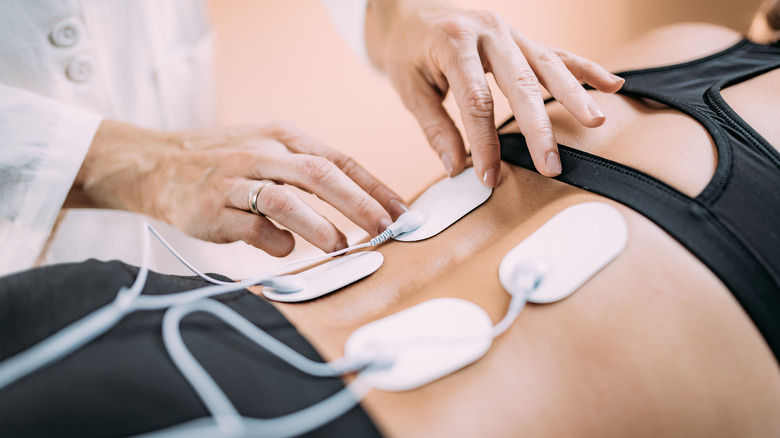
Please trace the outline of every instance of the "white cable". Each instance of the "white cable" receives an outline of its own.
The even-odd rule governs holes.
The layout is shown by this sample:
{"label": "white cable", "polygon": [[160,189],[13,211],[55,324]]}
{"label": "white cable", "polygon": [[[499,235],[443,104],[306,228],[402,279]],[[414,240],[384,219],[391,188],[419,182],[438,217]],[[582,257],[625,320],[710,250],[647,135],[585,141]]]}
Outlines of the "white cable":
{"label": "white cable", "polygon": [[[329,398],[296,412],[275,418],[264,419],[241,417],[244,428],[244,434],[236,435],[230,438],[253,438],[257,437],[272,438],[288,438],[298,436],[312,431],[332,421],[353,409],[371,388],[363,383],[358,376],[357,379]],[[220,435],[220,430],[213,417],[205,417],[183,423],[161,430],[142,435],[147,438],[212,438]]]}
{"label": "white cable", "polygon": [[[361,244],[354,245],[344,249],[325,254],[315,256],[304,259],[291,261],[276,268],[261,276],[253,276],[238,282],[245,285],[256,285],[261,283],[261,280],[266,279],[274,273],[289,270],[294,266],[300,265],[306,263],[311,263],[338,256],[355,250],[372,246],[369,242]],[[232,285],[237,282],[232,281],[224,281],[216,279],[206,274],[199,270],[175,250],[172,245],[163,238],[151,224],[146,224],[149,230],[160,242],[173,255],[192,272],[204,280],[213,284],[224,285]]]}
{"label": "white cable", "polygon": [[134,282],[130,288],[121,287],[114,301],[82,318],[33,346],[7,359],[0,363],[0,389],[31,373],[68,355],[102,334],[115,325],[123,316],[132,311],[131,307],[134,299],[139,296],[145,284],[148,273],[148,264],[150,255],[149,242],[145,240],[143,247],[142,265]]}
{"label": "white cable", "polygon": [[[136,310],[153,310],[188,303],[192,308],[223,316],[224,321],[300,370],[321,376],[339,375],[359,370],[368,365],[344,359],[327,364],[310,361],[280,342],[268,342],[269,336],[224,305],[204,304],[197,300],[242,289],[249,285],[260,284],[277,272],[289,269],[299,264],[310,263],[358,249],[376,245],[405,232],[415,229],[422,223],[422,217],[418,212],[407,211],[383,233],[368,242],[323,255],[287,263],[261,276],[253,277],[237,283],[227,282],[215,279],[201,272],[187,261],[149,224],[144,224],[145,231],[153,233],[170,252],[199,277],[217,285],[173,294],[157,296],[142,296],[149,270],[149,237],[147,233],[143,245],[143,259],[137,276],[131,288],[121,287],[113,302],[96,310],[37,344],[18,354],[0,362],[0,389],[33,372],[66,356],[107,331],[128,314]],[[242,419],[231,403],[208,374],[191,355],[184,345],[178,330],[178,322],[185,314],[183,309],[180,315],[164,328],[164,336],[172,357],[180,369],[191,382],[214,416],[214,420],[222,431],[229,434],[241,433],[243,429]],[[353,407],[358,401],[353,398],[347,403],[340,403],[338,408],[334,408],[323,402],[299,412],[281,418],[275,423],[271,420],[254,420],[270,424],[280,424],[284,418],[299,418],[310,420],[302,423],[310,426],[320,421],[319,425],[336,418],[321,415],[317,421],[309,419],[316,413],[335,412],[346,406]],[[340,393],[330,399],[339,400],[345,399]],[[211,300],[203,303],[218,303]],[[175,331],[171,328],[175,321]]]}
{"label": "white cable", "polygon": [[[424,220],[424,216],[421,212],[413,210],[407,210],[394,222],[384,231],[367,242],[361,244],[353,245],[337,251],[304,259],[292,261],[280,266],[261,276],[257,277],[250,277],[239,282],[246,285],[254,285],[261,284],[263,280],[275,273],[289,270],[294,266],[300,265],[306,263],[314,263],[329,258],[338,256],[355,250],[378,245],[392,238],[394,238],[404,233],[412,231],[420,227]],[[234,282],[227,282],[213,278],[199,270],[176,251],[151,225],[147,223],[146,227],[178,260],[199,277],[213,284],[224,285],[234,284]]]}
{"label": "white cable", "polygon": [[183,376],[187,379],[202,401],[224,435],[233,436],[244,432],[243,422],[240,415],[228,398],[208,373],[193,356],[184,344],[179,331],[179,324],[182,318],[192,311],[209,311],[205,304],[211,300],[200,300],[170,308],[164,315],[162,326],[163,339],[170,357]]}
{"label": "white cable", "polygon": [[492,337],[494,338],[504,333],[514,322],[524,308],[527,301],[526,294],[521,294],[519,295],[513,295],[510,301],[507,312],[501,321],[493,327]]}
{"label": "white cable", "polygon": [[[175,304],[242,290],[251,285],[260,284],[277,272],[288,270],[297,265],[318,261],[357,249],[367,247],[369,243],[356,245],[332,253],[289,262],[263,275],[250,278],[241,282],[225,282],[211,278],[199,271],[174,250],[171,245],[162,238],[150,224],[144,223],[143,256],[137,277],[130,288],[121,287],[114,301],[96,310],[79,320],[74,322],[30,348],[0,362],[0,389],[5,387],[29,374],[70,354],[106,332],[128,314],[140,310],[151,310],[167,308]],[[145,285],[149,270],[150,249],[149,232],[153,233],[176,257],[197,275],[207,281],[219,283],[216,285],[172,294],[158,295],[141,295]]]}
{"label": "white cable", "polygon": [[365,368],[369,363],[359,363],[342,359],[336,366],[330,363],[317,362],[307,358],[254,325],[225,304],[209,299],[202,299],[197,301],[177,305],[166,311],[163,321],[163,337],[166,348],[172,360],[181,373],[188,381],[204,403],[222,432],[226,435],[233,436],[245,431],[241,416],[215,381],[194,357],[185,344],[181,335],[180,326],[182,319],[191,313],[198,312],[209,313],[226,323],[258,345],[302,372],[317,377],[337,377],[348,372]]}
{"label": "white cable", "polygon": [[174,249],[172,245],[163,238],[151,224],[145,223],[146,227],[170,253],[174,256],[191,271],[204,280],[214,284],[231,284],[235,282],[227,282],[213,278],[200,271],[190,263]]}
{"label": "white cable", "polygon": [[514,273],[511,290],[506,291],[511,294],[511,298],[507,312],[502,320],[493,327],[493,338],[497,337],[502,334],[512,325],[524,308],[527,302],[528,296],[540,286],[547,272],[547,267],[543,264],[538,263],[527,266],[517,267]]}

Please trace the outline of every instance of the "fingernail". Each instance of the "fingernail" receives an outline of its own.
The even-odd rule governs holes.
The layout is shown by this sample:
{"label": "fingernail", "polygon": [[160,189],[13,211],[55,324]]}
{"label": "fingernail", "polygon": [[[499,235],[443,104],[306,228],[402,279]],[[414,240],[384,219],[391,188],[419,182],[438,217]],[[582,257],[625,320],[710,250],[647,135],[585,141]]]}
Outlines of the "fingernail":
{"label": "fingernail", "polygon": [[381,234],[388,227],[392,224],[392,220],[390,218],[384,217],[380,220],[378,227],[377,228],[377,234]]}
{"label": "fingernail", "polygon": [[554,151],[550,151],[547,155],[545,161],[545,169],[549,175],[555,176],[560,174],[562,169],[560,160],[558,154]]}
{"label": "fingernail", "polygon": [[625,82],[625,79],[619,76],[612,74],[610,74],[613,81],[617,83],[621,83]]}
{"label": "fingernail", "polygon": [[453,162],[450,153],[446,152],[441,155],[441,160],[448,176],[452,177],[453,167]]}
{"label": "fingernail", "polygon": [[485,172],[483,176],[483,184],[487,186],[492,188],[497,186],[498,180],[498,170],[494,167],[489,167]]}
{"label": "fingernail", "polygon": [[[594,102],[588,103],[587,108],[589,112],[593,118],[605,118],[605,116],[601,109],[594,103],[592,103]],[[548,157],[549,159],[549,154]]]}
{"label": "fingernail", "polygon": [[409,209],[404,203],[397,199],[394,198],[389,201],[389,206],[390,212],[392,217],[397,217],[404,213],[408,211]]}

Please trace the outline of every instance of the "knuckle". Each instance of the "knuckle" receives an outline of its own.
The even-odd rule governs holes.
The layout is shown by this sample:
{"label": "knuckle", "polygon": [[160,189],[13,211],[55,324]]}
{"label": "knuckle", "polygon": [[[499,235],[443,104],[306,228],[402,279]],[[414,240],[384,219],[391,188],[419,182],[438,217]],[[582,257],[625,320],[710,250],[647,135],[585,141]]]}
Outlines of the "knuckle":
{"label": "knuckle", "polygon": [[366,182],[363,186],[364,191],[374,197],[378,192],[380,194],[383,189],[383,185],[377,180],[371,179]]}
{"label": "knuckle", "polygon": [[330,161],[325,158],[317,156],[309,156],[304,161],[301,170],[303,178],[314,185],[326,184],[332,178],[333,178],[337,170],[335,165]]}
{"label": "knuckle", "polygon": [[585,91],[584,87],[580,83],[575,80],[572,80],[567,83],[566,90],[569,94],[576,95],[581,93]]}
{"label": "knuckle", "polygon": [[445,130],[443,126],[439,123],[429,123],[422,126],[423,132],[429,143],[436,148],[443,146],[443,138],[445,135]]}
{"label": "knuckle", "polygon": [[333,236],[334,232],[333,227],[329,222],[325,221],[321,221],[314,226],[311,232],[313,238],[315,242],[328,242],[333,240]]}
{"label": "knuckle", "polygon": [[549,49],[543,49],[538,53],[536,57],[539,62],[555,66],[563,65],[563,61],[558,54],[553,51]]}
{"label": "knuckle", "polygon": [[486,132],[482,133],[475,138],[475,141],[472,145],[472,151],[474,154],[478,154],[482,156],[486,153],[492,153],[492,151],[499,150],[500,146],[498,142],[498,139],[494,132]]}
{"label": "knuckle", "polygon": [[350,175],[359,169],[360,166],[358,164],[352,157],[342,154],[338,153],[333,158],[333,164],[335,165],[345,173],[345,174]]}
{"label": "knuckle", "polygon": [[580,80],[584,80],[590,75],[604,70],[602,66],[595,62],[584,58],[567,63],[567,68]]}
{"label": "knuckle", "polygon": [[219,170],[224,172],[228,169],[247,169],[254,168],[258,162],[260,153],[262,153],[257,146],[249,144],[245,144],[238,148],[233,150],[229,153],[222,157],[219,157],[219,161],[226,164],[228,167],[220,168]]}
{"label": "knuckle", "polygon": [[549,121],[545,120],[543,121],[537,121],[534,125],[533,129],[533,133],[539,137],[554,137],[554,131],[552,125]]}
{"label": "knuckle", "polygon": [[357,217],[371,217],[375,211],[376,201],[372,198],[368,196],[360,196],[355,200],[354,211]]}
{"label": "knuckle", "polygon": [[297,129],[294,124],[290,122],[282,120],[274,120],[276,121],[269,122],[266,126],[269,132],[275,135],[283,135],[288,133],[293,132]]}
{"label": "knuckle", "polygon": [[473,13],[480,20],[482,24],[491,28],[498,28],[503,27],[504,23],[503,19],[500,14],[494,11],[477,11]]}
{"label": "knuckle", "polygon": [[479,85],[470,87],[466,97],[466,103],[469,113],[473,116],[482,118],[489,117],[493,118],[494,103],[489,89],[487,86]]}
{"label": "knuckle", "polygon": [[458,43],[464,41],[470,40],[474,38],[474,33],[471,22],[465,17],[458,15],[454,16],[451,16],[441,20],[438,24],[438,26],[441,31],[450,41]]}
{"label": "knuckle", "polygon": [[588,71],[596,71],[601,70],[603,69],[601,65],[595,62],[588,59],[582,58],[577,60],[579,63],[582,69]]}
{"label": "knuckle", "polygon": [[260,194],[262,201],[262,211],[267,215],[277,218],[286,216],[290,214],[294,208],[292,194],[282,187],[273,185],[264,188]]}
{"label": "knuckle", "polygon": [[539,83],[538,79],[533,71],[526,69],[521,69],[514,73],[514,79],[513,83],[522,93],[527,94],[535,94],[539,89]]}

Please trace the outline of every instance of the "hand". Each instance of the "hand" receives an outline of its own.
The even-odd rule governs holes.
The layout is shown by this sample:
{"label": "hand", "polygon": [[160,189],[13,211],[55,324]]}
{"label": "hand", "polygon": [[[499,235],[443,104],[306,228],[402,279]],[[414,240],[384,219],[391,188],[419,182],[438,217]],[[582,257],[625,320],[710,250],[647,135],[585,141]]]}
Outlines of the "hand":
{"label": "hand", "polygon": [[451,88],[471,147],[475,170],[485,185],[493,187],[499,182],[500,148],[494,120],[493,99],[485,75],[489,72],[493,74],[500,89],[507,98],[521,131],[526,137],[535,166],[542,175],[554,176],[560,173],[561,166],[552,126],[545,108],[540,85],[546,88],[583,126],[594,127],[601,125],[606,118],[596,103],[579,82],[585,82],[604,92],[616,92],[624,81],[586,58],[536,43],[510,27],[495,13],[457,10],[444,1],[390,0],[370,0],[366,19],[366,36],[369,55],[376,66],[385,71],[407,107],[417,118],[430,144],[439,155],[448,174],[453,175],[463,170],[466,162],[466,153],[462,136],[441,103]]}
{"label": "hand", "polygon": [[[370,234],[376,235],[392,222],[390,212],[395,219],[405,208],[400,198],[351,159],[309,138],[291,125],[277,123],[256,127],[171,133],[146,130],[117,122],[103,121],[72,189],[66,206],[88,206],[136,211],[168,222],[194,237],[220,243],[242,240],[275,256],[285,256],[293,249],[294,240],[290,232],[276,227],[269,218],[327,252],[347,247],[346,238],[334,225],[305,203],[283,183],[298,187],[325,200]],[[263,178],[279,183],[263,188],[258,197],[258,209],[265,217],[248,212],[247,196],[253,185]]]}

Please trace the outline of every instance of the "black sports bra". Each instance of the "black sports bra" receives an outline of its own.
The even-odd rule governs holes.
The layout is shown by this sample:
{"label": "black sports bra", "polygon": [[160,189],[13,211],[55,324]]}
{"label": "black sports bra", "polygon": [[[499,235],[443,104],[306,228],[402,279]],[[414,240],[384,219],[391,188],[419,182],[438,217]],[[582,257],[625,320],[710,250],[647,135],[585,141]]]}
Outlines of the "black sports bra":
{"label": "black sports bra", "polygon": [[[711,136],[717,148],[718,161],[714,176],[699,195],[692,198],[651,176],[621,164],[559,144],[563,172],[556,179],[576,187],[610,198],[635,210],[654,222],[688,249],[712,271],[729,288],[760,330],[776,357],[780,362],[780,154],[729,107],[720,94],[720,90],[780,67],[780,44],[762,45],[743,40],[726,50],[698,60],[670,66],[631,71],[619,74],[627,80],[619,93],[630,96],[655,100],[688,115],[700,123]],[[505,162],[535,170],[522,134],[501,134],[501,157]]]}

